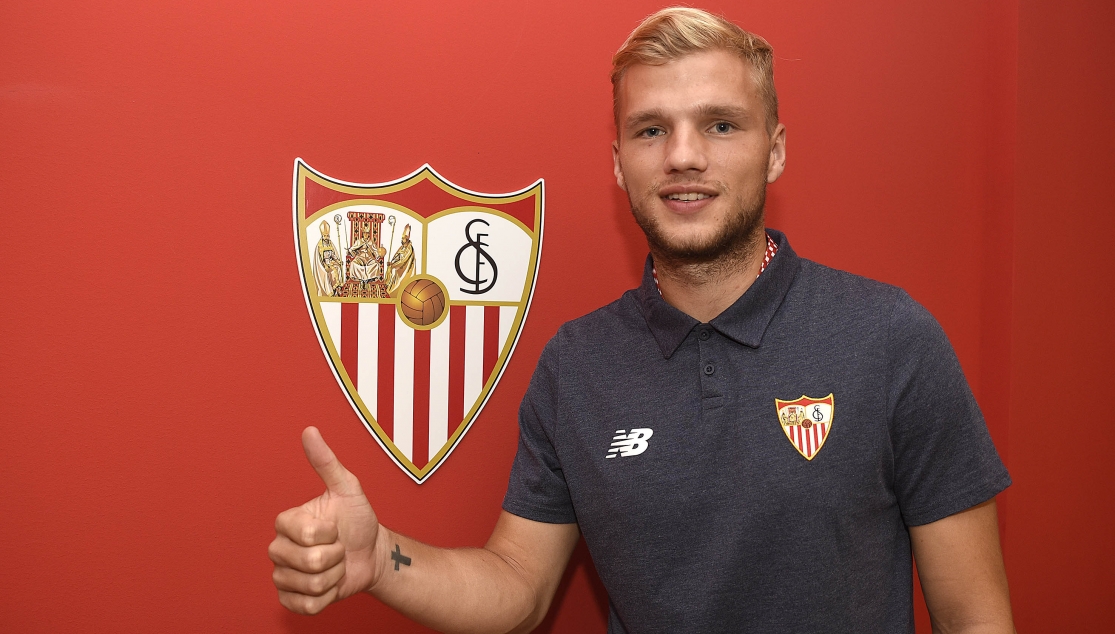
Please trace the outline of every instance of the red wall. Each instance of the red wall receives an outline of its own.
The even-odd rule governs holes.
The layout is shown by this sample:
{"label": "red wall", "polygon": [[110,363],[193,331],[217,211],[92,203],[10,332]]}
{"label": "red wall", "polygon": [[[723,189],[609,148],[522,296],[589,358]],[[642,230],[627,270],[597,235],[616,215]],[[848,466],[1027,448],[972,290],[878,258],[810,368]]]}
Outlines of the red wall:
{"label": "red wall", "polygon": [[[516,442],[516,407],[541,348],[560,323],[602,305],[636,282],[646,248],[611,177],[609,57],[637,21],[660,3],[378,2],[110,3],[94,8],[62,2],[16,0],[0,6],[0,188],[12,224],[0,233],[3,309],[0,315],[0,595],[0,630],[18,632],[151,631],[321,632],[376,623],[386,631],[417,631],[369,597],[355,597],[312,619],[288,614],[276,603],[266,552],[275,513],[317,494],[322,487],[300,453],[299,430],[315,423],[365,485],[385,524],[445,547],[482,544],[496,518]],[[1099,631],[1109,623],[1115,525],[1106,448],[1115,440],[1100,397],[1111,393],[1115,221],[1112,9],[1103,2],[797,2],[710,2],[705,5],[766,36],[775,46],[783,119],[789,129],[789,166],[769,195],[769,225],[785,230],[805,257],[903,286],[940,319],[957,350],[1016,484],[1002,499],[1008,572],[1020,631]],[[547,179],[547,226],[536,297],[515,357],[485,412],[442,468],[420,487],[396,468],[355,419],[316,343],[299,284],[290,223],[291,172],[296,155],[331,176],[354,181],[389,181],[425,163],[469,189],[499,192]],[[545,631],[602,631],[606,600],[581,549]]]}
{"label": "red wall", "polygon": [[1017,171],[1013,269],[1013,321],[1011,329],[1009,465],[1015,483],[1007,499],[1006,552],[1016,618],[1031,631],[1110,632],[1115,611],[1109,596],[1115,582],[1115,495],[1108,486],[1114,473],[1109,448],[1115,441],[1115,426],[1106,411],[1115,393],[1115,317],[1115,168],[1115,4],[1077,1],[1066,3],[1021,3],[1019,14]]}

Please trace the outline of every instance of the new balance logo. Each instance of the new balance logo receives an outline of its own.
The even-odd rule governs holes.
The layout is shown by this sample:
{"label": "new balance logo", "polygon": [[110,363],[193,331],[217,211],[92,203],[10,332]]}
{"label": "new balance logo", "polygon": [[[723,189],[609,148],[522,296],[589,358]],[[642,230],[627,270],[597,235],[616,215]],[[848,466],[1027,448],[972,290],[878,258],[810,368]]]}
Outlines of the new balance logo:
{"label": "new balance logo", "polygon": [[653,430],[648,428],[631,429],[629,433],[622,429],[617,431],[607,455],[606,458],[613,458],[617,456],[626,457],[638,455],[644,452],[649,446],[648,440],[653,434]]}

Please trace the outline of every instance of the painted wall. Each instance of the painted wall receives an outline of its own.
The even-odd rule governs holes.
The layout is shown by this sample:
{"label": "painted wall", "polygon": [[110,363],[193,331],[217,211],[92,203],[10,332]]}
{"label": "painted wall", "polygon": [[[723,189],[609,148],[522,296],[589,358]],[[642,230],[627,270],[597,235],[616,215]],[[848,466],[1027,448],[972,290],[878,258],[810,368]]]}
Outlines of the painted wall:
{"label": "painted wall", "polygon": [[1016,619],[1031,631],[1110,632],[1115,609],[1104,590],[1115,587],[1115,495],[1106,485],[1115,473],[1108,448],[1115,442],[1115,428],[1104,415],[1114,391],[1115,311],[1115,210],[1115,39],[1115,4],[1077,1],[1065,3],[1025,2],[1020,4],[1013,272],[1013,318],[1011,329],[1009,463],[1015,484],[1007,495],[1006,552]]}
{"label": "painted wall", "polygon": [[[0,571],[0,629],[13,632],[164,631],[321,632],[377,624],[385,631],[419,631],[367,596],[351,599],[312,619],[288,614],[277,604],[265,551],[276,513],[317,494],[322,487],[300,453],[299,430],[315,423],[361,480],[386,525],[444,547],[483,544],[497,515],[516,441],[515,411],[541,348],[559,324],[609,301],[636,283],[646,248],[611,177],[609,56],[654,2],[377,2],[106,3],[93,7],[60,2],[16,0],[0,6],[0,187],[10,223],[0,234],[3,306],[0,312]],[[1105,1],[794,2],[706,3],[774,43],[783,120],[789,128],[789,167],[769,195],[769,225],[786,231],[799,254],[904,287],[938,317],[954,344],[1016,483],[1002,499],[1007,564],[1020,631],[1098,632],[1109,623],[1115,525],[1107,447],[1115,440],[1100,397],[1111,394],[1115,222],[1113,10]],[[394,466],[357,420],[338,388],[316,341],[299,286],[290,222],[291,170],[296,155],[328,174],[352,181],[389,181],[429,162],[447,178],[477,191],[507,191],[547,179],[546,239],[534,305],[509,370],[481,417],[443,467],[420,487]],[[544,632],[602,631],[606,599],[583,549],[578,549]]]}

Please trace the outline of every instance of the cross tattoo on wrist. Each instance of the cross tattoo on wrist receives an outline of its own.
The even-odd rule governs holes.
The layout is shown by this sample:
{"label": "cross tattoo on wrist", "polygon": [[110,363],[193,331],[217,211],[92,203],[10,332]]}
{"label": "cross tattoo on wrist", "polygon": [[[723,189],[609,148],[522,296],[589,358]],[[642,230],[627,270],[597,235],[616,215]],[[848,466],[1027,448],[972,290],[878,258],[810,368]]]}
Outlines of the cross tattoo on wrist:
{"label": "cross tattoo on wrist", "polygon": [[396,544],[394,552],[391,553],[391,558],[394,562],[394,571],[400,571],[400,564],[410,566],[411,564],[411,558],[402,555],[399,545]]}

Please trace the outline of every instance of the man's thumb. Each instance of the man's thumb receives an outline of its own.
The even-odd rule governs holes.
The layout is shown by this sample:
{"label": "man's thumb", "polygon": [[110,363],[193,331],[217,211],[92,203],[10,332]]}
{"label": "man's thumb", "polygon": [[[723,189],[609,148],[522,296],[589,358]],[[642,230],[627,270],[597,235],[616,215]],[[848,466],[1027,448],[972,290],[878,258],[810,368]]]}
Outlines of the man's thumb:
{"label": "man's thumb", "polygon": [[316,427],[310,426],[303,431],[302,440],[304,451],[310,463],[332,493],[343,495],[357,495],[362,493],[358,479],[344,468],[330,448],[325,442],[320,432]]}

